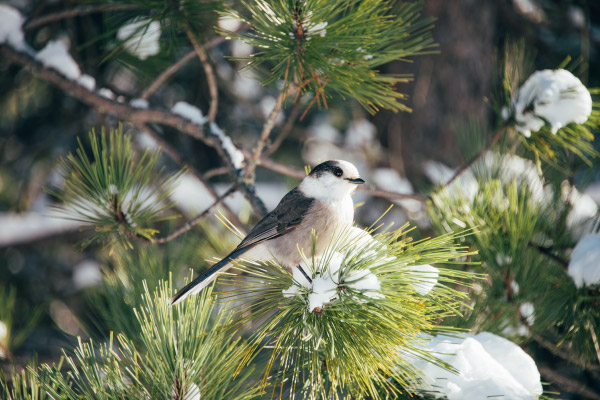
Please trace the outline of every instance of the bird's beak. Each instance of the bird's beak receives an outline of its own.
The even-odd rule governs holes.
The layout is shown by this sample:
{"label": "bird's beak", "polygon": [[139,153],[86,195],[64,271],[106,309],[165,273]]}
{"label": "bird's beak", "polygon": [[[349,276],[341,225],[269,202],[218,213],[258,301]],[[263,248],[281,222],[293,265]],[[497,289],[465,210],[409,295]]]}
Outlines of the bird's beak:
{"label": "bird's beak", "polygon": [[366,182],[363,179],[359,178],[346,178],[346,180],[350,182],[358,185],[359,184],[363,184]]}

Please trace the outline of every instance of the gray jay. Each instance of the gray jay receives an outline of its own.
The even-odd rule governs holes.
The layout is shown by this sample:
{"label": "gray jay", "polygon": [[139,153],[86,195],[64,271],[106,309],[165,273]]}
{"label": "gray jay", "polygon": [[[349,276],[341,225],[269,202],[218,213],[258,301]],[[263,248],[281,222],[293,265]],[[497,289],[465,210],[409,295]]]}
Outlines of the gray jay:
{"label": "gray jay", "polygon": [[302,259],[298,249],[312,249],[312,229],[316,234],[316,246],[314,256],[320,256],[324,251],[336,229],[351,225],[354,217],[354,208],[351,196],[357,185],[364,183],[354,165],[344,160],[331,160],[322,163],[315,167],[298,186],[285,195],[275,209],[266,215],[250,232],[232,252],[184,287],[171,300],[171,305],[177,304],[188,296],[199,292],[217,277],[217,273],[226,271],[231,265],[231,261],[243,255],[244,259],[258,261],[276,260],[285,267],[290,269],[300,264]]}

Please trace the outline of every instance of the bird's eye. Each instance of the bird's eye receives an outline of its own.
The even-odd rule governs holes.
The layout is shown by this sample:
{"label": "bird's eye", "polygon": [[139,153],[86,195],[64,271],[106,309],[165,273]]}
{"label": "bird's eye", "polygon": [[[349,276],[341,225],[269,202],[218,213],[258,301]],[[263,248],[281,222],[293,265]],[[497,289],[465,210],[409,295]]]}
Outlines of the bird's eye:
{"label": "bird's eye", "polygon": [[333,171],[333,172],[336,177],[340,177],[344,174],[343,173],[342,169],[338,168],[335,168]]}

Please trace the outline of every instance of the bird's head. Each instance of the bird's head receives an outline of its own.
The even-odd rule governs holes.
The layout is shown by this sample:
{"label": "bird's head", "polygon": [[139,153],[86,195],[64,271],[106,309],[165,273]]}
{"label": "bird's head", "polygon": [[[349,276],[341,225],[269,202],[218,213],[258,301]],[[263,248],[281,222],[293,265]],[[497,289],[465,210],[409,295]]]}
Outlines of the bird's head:
{"label": "bird's head", "polygon": [[357,168],[349,162],[341,160],[329,160],[318,165],[312,169],[310,173],[302,182],[299,188],[306,196],[323,200],[335,200],[351,194],[357,186],[366,182],[361,179]]}

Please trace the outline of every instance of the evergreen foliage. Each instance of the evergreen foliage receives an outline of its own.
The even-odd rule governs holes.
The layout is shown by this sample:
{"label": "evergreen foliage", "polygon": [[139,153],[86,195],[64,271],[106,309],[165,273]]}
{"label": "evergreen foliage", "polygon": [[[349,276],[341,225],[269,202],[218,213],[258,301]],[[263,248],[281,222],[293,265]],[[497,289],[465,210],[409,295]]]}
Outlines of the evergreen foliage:
{"label": "evergreen foliage", "polygon": [[[432,196],[427,209],[439,232],[448,232],[459,228],[476,229],[475,233],[464,240],[466,244],[480,251],[476,260],[481,260],[483,269],[490,279],[474,294],[472,310],[465,310],[468,318],[462,320],[453,318],[451,324],[495,332],[520,341],[531,335],[548,343],[558,343],[572,351],[572,357],[582,365],[598,364],[600,354],[595,347],[600,314],[589,296],[597,291],[597,287],[576,288],[567,270],[570,251],[582,234],[598,230],[593,219],[574,219],[572,198],[579,192],[566,181],[571,173],[565,166],[568,154],[575,155],[587,164],[597,153],[592,146],[593,132],[599,126],[598,102],[594,101],[592,113],[585,124],[570,124],[553,134],[547,125],[528,139],[512,130],[512,126],[500,127],[501,131],[507,130],[500,147],[503,153],[489,153],[471,166],[470,170],[449,186],[444,186]],[[528,65],[522,46],[507,46],[503,62],[504,77],[502,83],[503,103],[494,103],[496,111],[508,106],[511,97],[528,75],[524,70]],[[475,154],[478,141],[469,139],[486,129],[476,122],[469,129],[465,129],[463,142],[465,155]],[[535,164],[514,154],[534,155]]]}
{"label": "evergreen foliage", "polygon": [[232,313],[216,307],[210,288],[190,301],[176,307],[170,307],[168,301],[173,292],[167,283],[162,282],[151,292],[145,284],[141,306],[134,310],[135,320],[139,330],[138,338],[140,343],[121,333],[115,339],[111,333],[109,341],[96,346],[92,340],[85,342],[80,340],[72,355],[65,351],[63,361],[55,365],[45,364],[38,368],[32,367],[27,371],[13,377],[13,389],[4,388],[6,398],[13,400],[24,398],[37,399],[144,399],[163,398],[196,399],[203,395],[207,398],[250,399],[258,393],[257,388],[243,383],[252,369],[232,380],[237,360],[246,352],[246,346],[240,338],[236,338],[223,328],[231,324]]}
{"label": "evergreen foliage", "polygon": [[431,18],[420,18],[421,2],[393,4],[382,0],[356,1],[338,0],[334,1],[322,0],[299,1],[293,0],[261,0],[257,1],[242,1],[242,10],[228,9],[225,14],[248,24],[250,28],[247,32],[238,34],[222,31],[224,35],[242,40],[259,49],[248,60],[247,68],[267,67],[269,71],[262,84],[270,84],[283,80],[285,87],[293,82],[301,92],[310,92],[319,106],[327,107],[327,98],[334,94],[345,98],[354,98],[370,112],[375,113],[378,109],[410,110],[401,102],[405,96],[397,91],[396,84],[409,81],[410,76],[385,74],[376,69],[393,60],[405,60],[409,57],[432,52],[435,46],[430,32],[433,26]]}
{"label": "evergreen foliage", "polygon": [[89,135],[92,157],[89,157],[81,140],[76,154],[70,154],[59,161],[59,171],[65,183],[63,188],[57,188],[52,192],[64,202],[56,209],[66,217],[84,223],[94,230],[93,235],[82,243],[84,247],[96,240],[106,240],[114,244],[120,242],[128,247],[132,247],[132,239],[139,236],[149,239],[158,231],[150,225],[167,218],[163,213],[174,205],[169,198],[173,185],[180,173],[164,177],[162,169],[156,170],[161,151],[146,151],[139,156],[134,154],[129,136],[123,135],[120,127],[107,135],[103,127],[100,137],[92,131]]}
{"label": "evergreen foliage", "polygon": [[[223,299],[234,304],[241,317],[236,324],[252,326],[249,340],[252,345],[240,363],[240,369],[261,351],[267,351],[269,359],[263,374],[262,385],[273,384],[273,392],[284,398],[379,398],[382,390],[387,396],[399,394],[398,382],[406,390],[413,392],[418,373],[410,362],[410,357],[417,357],[436,362],[435,357],[419,349],[424,335],[443,328],[435,323],[446,316],[457,314],[459,307],[467,298],[464,292],[458,292],[454,285],[470,287],[473,274],[450,269],[440,269],[436,285],[427,295],[420,294],[414,287],[434,278],[410,267],[419,264],[452,262],[455,258],[474,254],[456,243],[463,235],[448,234],[437,238],[414,242],[407,234],[409,230],[405,226],[393,231],[379,233],[365,243],[365,236],[356,235],[356,230],[342,230],[336,234],[323,255],[317,259],[306,260],[303,266],[315,285],[315,278],[330,276],[337,285],[337,289],[328,292],[329,303],[312,309],[311,291],[277,263],[262,265],[238,263],[236,268],[247,276],[240,285],[240,276],[225,277],[221,281],[234,288],[223,292]],[[365,271],[370,271],[381,283],[380,291],[364,287]],[[340,266],[337,272],[332,265]]]}
{"label": "evergreen foliage", "polygon": [[[462,129],[461,146],[467,164],[447,178],[426,198],[427,211],[437,237],[413,240],[408,224],[396,229],[351,228],[337,232],[322,257],[308,259],[291,272],[275,261],[262,263],[240,260],[212,286],[172,307],[168,303],[175,290],[209,254],[225,255],[234,245],[220,227],[206,223],[198,230],[161,247],[152,238],[174,216],[171,192],[182,172],[168,173],[162,165],[161,150],[136,152],[121,127],[89,134],[89,141],[58,162],[63,183],[50,191],[61,202],[56,208],[63,216],[83,223],[93,232],[83,243],[108,247],[100,288],[85,294],[91,313],[83,322],[91,339],[81,340],[56,363],[33,364],[9,377],[0,375],[3,399],[227,399],[286,398],[329,399],[432,398],[432,394],[420,392],[421,373],[411,361],[417,358],[453,370],[423,348],[439,332],[490,331],[522,343],[532,340],[584,368],[600,366],[600,331],[599,283],[578,288],[567,271],[572,249],[584,233],[599,232],[597,218],[573,218],[576,168],[597,158],[593,137],[600,123],[600,105],[596,100],[585,124],[570,123],[554,132],[548,122],[528,138],[519,133],[513,113],[515,96],[534,69],[523,43],[507,45],[495,71],[497,82],[488,102],[496,118],[490,123],[474,118]],[[432,19],[420,17],[422,2],[397,3],[381,0],[244,0],[234,5],[216,1],[118,0],[110,2],[118,11],[104,15],[112,28],[106,34],[108,58],[119,54],[123,61],[141,62],[123,51],[127,41],[111,39],[119,26],[141,16],[148,17],[134,34],[142,34],[157,20],[170,40],[157,59],[176,48],[184,35],[196,45],[195,39],[217,32],[228,39],[241,39],[255,49],[244,68],[262,71],[262,84],[280,89],[279,106],[291,95],[297,104],[303,95],[313,99],[309,106],[327,107],[329,98],[353,98],[372,114],[381,109],[409,111],[397,86],[411,77],[382,73],[383,64],[433,52]],[[18,346],[37,319],[13,336],[15,292],[0,285],[0,321],[8,325],[8,334],[0,340],[0,351],[9,352]],[[207,32],[206,26],[218,14],[245,22],[247,30],[234,33],[218,27]],[[254,156],[243,155],[246,165],[236,171],[235,191],[246,185],[252,195],[254,179],[241,174],[248,165],[260,164],[261,149]],[[219,128],[218,155],[238,150],[228,136]],[[237,236],[244,235],[221,214],[219,219]],[[556,67],[575,71],[579,65],[568,60]],[[329,284],[325,294],[317,291],[317,281]],[[274,125],[275,113],[268,117],[265,126]],[[589,89],[595,101],[600,90]],[[270,131],[260,135],[264,146]]]}

